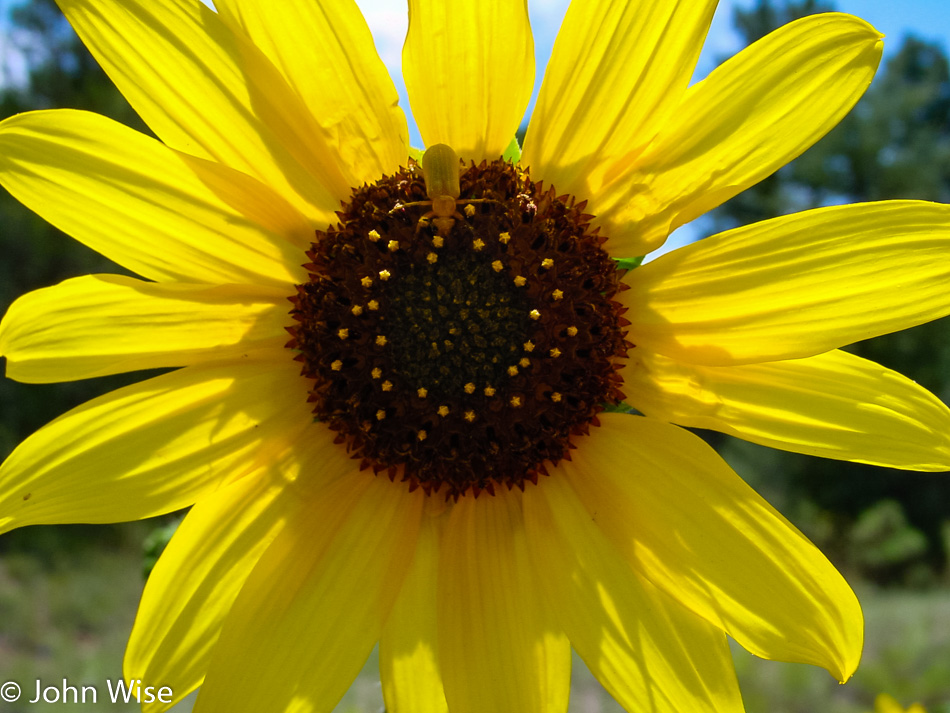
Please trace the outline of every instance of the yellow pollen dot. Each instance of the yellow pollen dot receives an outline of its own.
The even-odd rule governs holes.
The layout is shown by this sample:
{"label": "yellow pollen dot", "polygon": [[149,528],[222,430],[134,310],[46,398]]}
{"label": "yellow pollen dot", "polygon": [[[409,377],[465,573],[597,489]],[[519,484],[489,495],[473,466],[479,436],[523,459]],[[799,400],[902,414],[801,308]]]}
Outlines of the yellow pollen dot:
{"label": "yellow pollen dot", "polygon": [[562,398],[562,395],[558,392],[553,392],[550,397],[553,402],[560,402]]}
{"label": "yellow pollen dot", "polygon": [[485,247],[485,243],[480,238],[476,238],[473,242],[473,249],[476,251],[481,251]]}
{"label": "yellow pollen dot", "polygon": [[431,264],[432,264],[436,263],[438,259],[438,255],[434,252],[430,252],[427,256],[427,261]]}
{"label": "yellow pollen dot", "polygon": [[376,345],[381,346],[385,346],[387,342],[387,338],[383,335],[378,335],[375,341]]}
{"label": "yellow pollen dot", "polygon": [[437,235],[432,238],[433,247],[437,248],[441,248],[444,244],[444,240],[442,236]]}
{"label": "yellow pollen dot", "polygon": [[512,407],[520,407],[521,405],[521,400],[520,396],[513,396],[510,400],[509,402]]}
{"label": "yellow pollen dot", "polygon": [[381,236],[379,232],[374,229],[369,231],[368,235],[368,239],[373,242],[375,242],[379,240]]}
{"label": "yellow pollen dot", "polygon": [[381,409],[376,412],[376,417],[378,421],[384,420],[386,416],[386,414],[384,410]]}
{"label": "yellow pollen dot", "polygon": [[530,366],[530,361],[528,358],[524,357],[519,361],[519,365],[523,368],[526,368]]}
{"label": "yellow pollen dot", "polygon": [[347,339],[349,333],[347,328],[340,328],[337,333],[339,338],[343,340]]}
{"label": "yellow pollen dot", "polygon": [[388,251],[394,252],[399,249],[399,242],[396,240],[390,240],[387,245]]}
{"label": "yellow pollen dot", "polygon": [[527,281],[525,277],[519,275],[514,278],[514,281],[515,285],[520,287],[525,285]]}
{"label": "yellow pollen dot", "polygon": [[367,307],[372,311],[375,311],[379,309],[379,305],[378,301],[374,300],[372,300],[368,303]]}
{"label": "yellow pollen dot", "polygon": [[424,441],[427,437],[427,432],[424,430],[419,430],[417,433],[417,437],[419,441]]}
{"label": "yellow pollen dot", "polygon": [[556,347],[549,351],[549,353],[551,357],[556,358],[560,356],[562,352]]}
{"label": "yellow pollen dot", "polygon": [[509,367],[508,366],[507,372],[510,376],[514,376],[518,374],[519,370],[517,366],[513,365]]}
{"label": "yellow pollen dot", "polygon": [[474,206],[469,203],[464,207],[463,211],[467,217],[471,218],[475,214],[476,210]]}
{"label": "yellow pollen dot", "polygon": [[368,288],[372,286],[374,280],[370,277],[366,276],[361,279],[361,284],[364,288]]}
{"label": "yellow pollen dot", "polygon": [[499,241],[504,244],[506,244],[510,241],[511,235],[507,232],[503,232],[499,234]]}
{"label": "yellow pollen dot", "polygon": [[578,331],[577,327],[575,326],[569,326],[566,331],[567,331],[568,336],[572,337],[577,335]]}
{"label": "yellow pollen dot", "polygon": [[377,379],[381,378],[382,372],[380,368],[376,367],[371,371],[371,375],[373,379]]}
{"label": "yellow pollen dot", "polygon": [[473,422],[474,421],[476,416],[475,412],[471,410],[468,410],[464,412],[464,416],[465,420],[469,422]]}
{"label": "yellow pollen dot", "polygon": [[552,258],[544,258],[546,259],[542,260],[541,267],[545,269],[548,269],[552,267],[554,263]]}
{"label": "yellow pollen dot", "polygon": [[468,382],[470,383],[465,384],[464,387],[464,391],[469,394],[473,394],[476,389],[476,387],[474,383]]}
{"label": "yellow pollen dot", "polygon": [[381,387],[383,391],[387,392],[392,390],[393,386],[392,381],[391,383],[388,379],[382,383]]}
{"label": "yellow pollen dot", "polygon": [[492,268],[493,268],[495,272],[500,272],[504,267],[503,263],[499,260],[497,260],[492,262]]}
{"label": "yellow pollen dot", "polygon": [[532,320],[536,320],[540,319],[541,314],[540,313],[537,309],[534,309],[530,311],[529,315]]}
{"label": "yellow pollen dot", "polygon": [[485,387],[485,388],[483,392],[485,395],[490,397],[494,395],[496,392],[495,388],[494,388],[490,386]]}
{"label": "yellow pollen dot", "polygon": [[352,314],[356,316],[357,316],[361,315],[363,311],[363,307],[360,305],[354,305],[351,309]]}
{"label": "yellow pollen dot", "polygon": [[387,270],[383,270],[379,272],[379,276],[381,280],[385,281],[389,279],[391,277],[391,273]]}
{"label": "yellow pollen dot", "polygon": [[342,369],[343,363],[341,360],[334,360],[331,364],[331,369],[334,371],[339,371]]}
{"label": "yellow pollen dot", "polygon": [[529,353],[533,351],[535,347],[534,343],[529,340],[523,344],[523,347],[525,351],[529,352]]}
{"label": "yellow pollen dot", "polygon": [[427,394],[427,389],[423,388],[419,388],[418,390],[417,388],[417,396],[420,398],[426,398]]}
{"label": "yellow pollen dot", "polygon": [[552,297],[555,301],[560,300],[563,298],[563,293],[564,292],[559,289],[555,289],[552,293]]}
{"label": "yellow pollen dot", "polygon": [[444,417],[448,415],[450,411],[447,405],[440,405],[437,412],[439,416],[440,416]]}

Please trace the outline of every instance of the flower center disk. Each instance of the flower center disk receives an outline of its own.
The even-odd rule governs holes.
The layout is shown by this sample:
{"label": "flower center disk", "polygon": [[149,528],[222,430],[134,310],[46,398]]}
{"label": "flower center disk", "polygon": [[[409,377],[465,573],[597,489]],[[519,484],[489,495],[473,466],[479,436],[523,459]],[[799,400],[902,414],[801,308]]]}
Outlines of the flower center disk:
{"label": "flower center disk", "polygon": [[623,401],[617,369],[628,348],[620,306],[612,299],[623,283],[581,204],[530,181],[526,171],[501,160],[463,167],[454,213],[448,218],[443,204],[436,214],[416,165],[355,191],[339,213],[340,224],[318,233],[307,255],[310,280],[296,289],[290,343],[313,385],[310,395],[316,418],[327,423],[344,445],[367,466],[449,498],[495,491],[495,486],[521,487],[546,472],[544,460],[556,465],[572,446],[570,438],[585,433],[605,405]]}

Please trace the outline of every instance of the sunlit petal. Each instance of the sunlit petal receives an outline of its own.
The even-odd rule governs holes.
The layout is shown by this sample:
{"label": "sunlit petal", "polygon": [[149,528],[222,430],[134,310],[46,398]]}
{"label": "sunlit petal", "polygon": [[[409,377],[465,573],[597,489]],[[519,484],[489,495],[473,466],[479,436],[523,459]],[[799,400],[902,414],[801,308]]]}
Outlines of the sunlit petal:
{"label": "sunlit petal", "polygon": [[710,367],[686,364],[641,349],[634,352],[623,374],[630,403],[646,415],[685,426],[715,430],[767,446],[807,454],[897,468],[930,471],[950,470],[950,409],[928,391],[902,375],[877,364],[845,352],[835,351],[809,358],[729,367]]}
{"label": "sunlit petal", "polygon": [[22,442],[0,467],[0,532],[29,524],[82,522],[95,523],[140,519],[184,508],[218,487],[223,480],[238,477],[268,452],[261,447],[271,437],[291,437],[308,424],[311,418],[301,393],[305,383],[291,360],[254,360],[249,363],[189,367],[108,393],[64,414]]}
{"label": "sunlit petal", "polygon": [[528,103],[534,79],[534,47],[528,19],[526,0],[446,0],[441,2],[409,1],[409,30],[403,53],[403,71],[414,116],[427,147],[439,143],[449,144],[465,160],[499,159],[515,134]]}
{"label": "sunlit petal", "polygon": [[57,0],[68,21],[118,88],[154,132],[170,147],[238,169],[268,184],[310,218],[322,217],[335,209],[350,187],[341,169],[339,156],[327,150],[310,112],[262,52],[240,33],[233,32],[213,10],[196,0]]}
{"label": "sunlit petal", "polygon": [[863,618],[855,595],[840,574],[808,540],[750,488],[701,439],[681,429],[649,418],[606,413],[572,463],[562,466],[580,501],[632,567],[651,583],[711,623],[719,626],[749,651],[764,658],[820,665],[844,682],[855,670],[862,650]]}
{"label": "sunlit petal", "polygon": [[185,697],[202,683],[223,623],[237,595],[266,548],[306,502],[317,484],[322,487],[355,471],[351,461],[341,449],[335,448],[327,431],[296,440],[243,479],[199,501],[182,522],[149,577],[126,652],[123,671],[127,680],[139,679],[147,686],[168,686],[174,693],[172,703],[143,705],[145,713],[159,713]]}
{"label": "sunlit petal", "polygon": [[563,713],[567,708],[570,673],[570,651],[568,642],[539,599],[539,582],[533,575],[519,493],[514,491],[493,497],[465,498],[454,505],[446,524],[439,566],[438,616],[440,665],[449,709],[454,713],[482,713],[486,711],[537,711],[543,713]]}
{"label": "sunlit petal", "polygon": [[659,713],[678,713],[682,711],[739,712],[743,710],[727,641],[722,631],[693,614],[638,576],[628,566],[563,478],[551,478],[542,487],[525,492],[525,524],[532,559],[543,585],[541,589],[577,651],[600,682],[627,711],[647,710]]}
{"label": "sunlit petal", "polygon": [[841,120],[870,85],[882,53],[881,35],[863,20],[847,15],[835,13],[809,16],[780,28],[721,65],[705,79],[692,87],[648,150],[640,156],[616,162],[606,180],[613,182],[598,193],[591,207],[611,239],[615,255],[642,255],[658,247],[672,230],[711,209],[774,172],[816,142]]}
{"label": "sunlit petal", "polygon": [[313,119],[324,133],[323,142],[338,153],[340,166],[352,186],[375,180],[405,164],[408,156],[408,133],[405,115],[398,105],[398,97],[391,78],[375,50],[371,34],[355,2],[351,0],[324,0],[262,4],[253,0],[219,0],[214,5],[225,19],[240,27],[261,51],[271,60],[294,91],[312,111]]}
{"label": "sunlit petal", "polygon": [[57,227],[116,262],[148,279],[261,284],[284,288],[303,279],[299,246],[312,239],[312,230],[303,217],[265,186],[229,168],[174,152],[157,141],[99,115],[68,109],[17,114],[0,123],[0,181],[15,197]]}
{"label": "sunlit petal", "polygon": [[402,588],[388,619],[379,644],[380,673],[384,700],[388,711],[395,713],[447,713],[448,710],[439,670],[438,633],[439,526],[433,517],[424,516],[412,566],[405,578]]}
{"label": "sunlit petal", "polygon": [[244,585],[226,621],[195,707],[195,712],[228,710],[238,712],[331,710],[360,670],[379,636],[411,561],[419,529],[423,492],[408,493],[405,487],[363,471],[325,486],[289,521],[264,554]]}
{"label": "sunlit petal", "polygon": [[7,360],[7,376],[22,381],[38,383],[74,380],[134,370],[181,366],[212,360],[239,359],[252,350],[265,348],[278,349],[288,340],[285,326],[289,321],[286,296],[277,291],[233,285],[156,284],[116,275],[99,275],[74,278],[56,286],[31,292],[15,301],[0,323],[0,352]]}
{"label": "sunlit petal", "polygon": [[686,91],[718,0],[672,0],[643,3],[592,0],[572,2],[559,32],[525,139],[522,163],[530,167],[535,178],[554,185],[559,194],[570,194],[590,199],[596,209],[605,173],[619,160],[636,156],[668,121]]}
{"label": "sunlit petal", "polygon": [[810,356],[858,341],[920,324],[950,313],[950,302],[946,288],[950,276],[950,206],[916,201],[890,201],[818,209],[773,219],[713,236],[667,254],[629,274],[630,289],[618,298],[632,310],[626,315],[638,345],[684,362],[711,365],[731,365]]}

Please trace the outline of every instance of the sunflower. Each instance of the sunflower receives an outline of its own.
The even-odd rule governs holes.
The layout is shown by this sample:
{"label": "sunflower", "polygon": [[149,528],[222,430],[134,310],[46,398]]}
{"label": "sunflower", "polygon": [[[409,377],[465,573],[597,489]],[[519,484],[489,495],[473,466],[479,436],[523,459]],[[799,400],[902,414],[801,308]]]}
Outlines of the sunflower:
{"label": "sunflower", "polygon": [[950,412],[935,397],[900,375],[836,348],[946,315],[950,209],[933,203],[897,202],[835,207],[784,217],[709,238],[633,268],[675,229],[768,175],[830,130],[868,86],[880,58],[882,37],[862,20],[838,13],[804,18],[760,40],[692,87],[689,81],[716,3],[574,1],[564,21],[521,152],[512,142],[533,83],[533,45],[524,2],[411,2],[403,73],[427,151],[419,164],[411,158],[405,118],[358,9],[352,2],[218,0],[216,12],[196,0],[58,0],[67,18],[159,140],[88,113],[58,109],[13,116],[0,124],[0,180],[13,195],[65,232],[141,276],[91,275],[27,294],[15,302],[1,324],[0,345],[11,379],[49,383],[157,367],[176,369],[87,402],[24,440],[0,470],[0,529],[40,523],[129,521],[193,506],[149,578],[127,650],[125,678],[173,689],[175,701],[200,686],[195,711],[331,711],[377,643],[387,711],[565,711],[573,648],[628,711],[740,711],[727,634],[756,656],[821,665],[843,682],[853,673],[862,648],[862,612],[848,584],[820,552],[683,425],[711,428],[783,449],[903,468],[950,469]]}

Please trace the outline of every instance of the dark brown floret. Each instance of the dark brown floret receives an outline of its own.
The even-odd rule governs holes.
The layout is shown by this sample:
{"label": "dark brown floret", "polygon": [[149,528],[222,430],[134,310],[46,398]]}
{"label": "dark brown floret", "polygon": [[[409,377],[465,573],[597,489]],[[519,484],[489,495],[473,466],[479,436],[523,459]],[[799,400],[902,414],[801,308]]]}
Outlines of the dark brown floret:
{"label": "dark brown floret", "polygon": [[500,160],[464,169],[457,206],[462,219],[440,232],[425,215],[431,211],[420,172],[413,166],[356,191],[338,214],[341,223],[318,234],[308,253],[310,278],[293,296],[295,325],[290,343],[313,385],[310,396],[317,419],[324,421],[362,464],[450,498],[490,491],[501,485],[521,488],[567,455],[571,437],[586,432],[604,406],[624,400],[616,368],[628,349],[620,306],[613,298],[621,286],[614,262],[600,246],[605,240],[590,228],[584,205],[530,181],[525,171]]}

